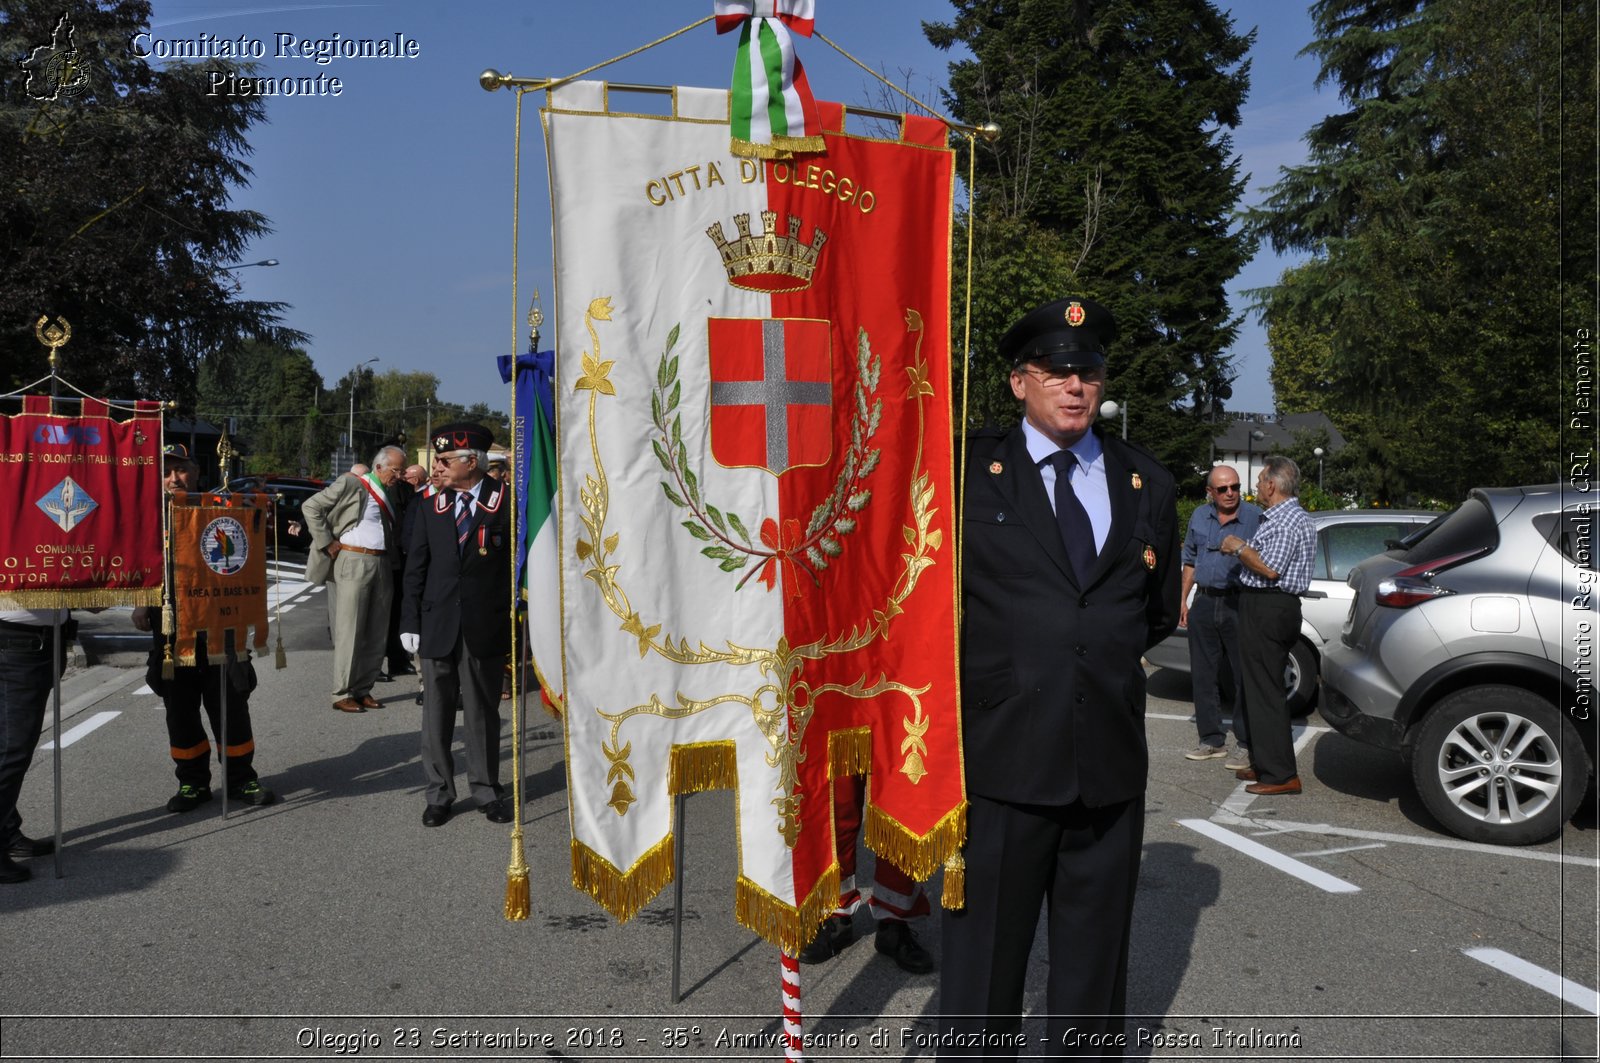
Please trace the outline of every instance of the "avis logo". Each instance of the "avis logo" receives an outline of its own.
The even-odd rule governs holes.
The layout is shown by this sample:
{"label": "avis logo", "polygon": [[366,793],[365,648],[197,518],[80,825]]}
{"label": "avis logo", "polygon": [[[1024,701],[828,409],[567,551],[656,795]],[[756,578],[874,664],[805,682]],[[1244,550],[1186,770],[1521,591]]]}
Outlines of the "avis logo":
{"label": "avis logo", "polygon": [[92,446],[99,446],[102,441],[99,427],[87,425],[68,425],[46,424],[36,427],[33,436],[33,442],[57,445],[70,445],[76,443],[81,443]]}

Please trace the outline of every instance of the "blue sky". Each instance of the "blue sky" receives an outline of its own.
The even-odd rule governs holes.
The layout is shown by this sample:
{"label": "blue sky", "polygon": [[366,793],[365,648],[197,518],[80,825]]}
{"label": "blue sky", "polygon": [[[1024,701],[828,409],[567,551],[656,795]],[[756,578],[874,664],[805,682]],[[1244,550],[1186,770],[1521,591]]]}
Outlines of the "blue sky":
{"label": "blue sky", "polygon": [[[711,0],[626,1],[612,5],[546,0],[484,0],[448,5],[423,0],[249,5],[208,0],[156,0],[147,52],[224,40],[262,47],[261,74],[277,78],[339,78],[340,95],[281,96],[267,102],[268,122],[251,130],[253,181],[234,202],[268,215],[275,231],[255,244],[242,260],[278,259],[280,266],[236,271],[247,296],[290,303],[286,322],[311,334],[310,354],[329,384],[373,356],[376,370],[431,370],[446,401],[508,406],[492,360],[514,343],[523,350],[528,297],[537,287],[551,310],[549,203],[537,110],[542,93],[523,97],[520,307],[511,303],[515,93],[481,90],[476,77],[486,66],[528,78],[566,75],[671,33],[711,13]],[[1282,166],[1304,161],[1303,134],[1337,102],[1314,88],[1316,64],[1296,54],[1312,39],[1307,9],[1292,0],[1223,0],[1241,32],[1256,27],[1251,93],[1234,143],[1250,176],[1246,201],[1255,203]],[[946,19],[952,10],[940,0],[817,0],[817,28],[840,46],[924,98],[934,98],[950,57],[926,44],[919,22]],[[707,25],[593,75],[627,83],[726,85],[734,44]],[[881,98],[868,76],[819,40],[801,42],[800,53],[817,96],[873,106]],[[414,40],[415,58],[338,58],[322,66],[308,58],[278,57],[279,33],[313,41],[334,36]],[[1271,410],[1265,335],[1250,317],[1236,347],[1235,409]],[[1239,291],[1273,282],[1285,263],[1264,252],[1230,286],[1236,311],[1245,305]]]}

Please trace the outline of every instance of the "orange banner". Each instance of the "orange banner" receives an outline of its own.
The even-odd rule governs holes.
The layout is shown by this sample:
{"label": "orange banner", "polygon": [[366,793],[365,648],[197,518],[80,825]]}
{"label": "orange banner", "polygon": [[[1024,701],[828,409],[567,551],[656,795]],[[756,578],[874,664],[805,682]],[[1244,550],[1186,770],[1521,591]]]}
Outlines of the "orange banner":
{"label": "orange banner", "polygon": [[205,631],[208,654],[216,656],[229,644],[229,634],[236,652],[244,650],[250,626],[255,629],[252,645],[259,650],[267,644],[267,604],[264,530],[268,520],[269,496],[245,494],[226,497],[181,492],[171,495],[170,547],[173,579],[171,594],[176,616],[175,658],[182,665],[196,664],[196,635]]}

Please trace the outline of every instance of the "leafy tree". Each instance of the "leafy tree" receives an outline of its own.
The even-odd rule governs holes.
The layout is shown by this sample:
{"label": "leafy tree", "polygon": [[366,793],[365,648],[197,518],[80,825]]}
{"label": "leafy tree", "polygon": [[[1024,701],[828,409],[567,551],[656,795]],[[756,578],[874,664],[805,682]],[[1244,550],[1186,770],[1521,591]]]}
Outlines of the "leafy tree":
{"label": "leafy tree", "polygon": [[[1325,389],[1330,413],[1353,444],[1356,477],[1376,500],[1399,502],[1419,495],[1458,498],[1474,485],[1552,480],[1557,449],[1555,321],[1581,317],[1593,270],[1561,239],[1561,127],[1593,148],[1594,100],[1561,99],[1560,17],[1554,3],[1494,5],[1482,0],[1319,0],[1312,9],[1322,81],[1335,83],[1349,110],[1325,118],[1309,132],[1310,162],[1287,171],[1250,224],[1281,251],[1311,252],[1314,257],[1263,294],[1277,374],[1291,397]],[[1587,52],[1586,78],[1594,71],[1592,21],[1571,28]]]}
{"label": "leafy tree", "polygon": [[252,335],[291,345],[304,337],[278,323],[282,304],[242,299],[224,264],[235,260],[269,225],[260,213],[229,208],[229,192],[247,183],[248,127],[263,117],[263,103],[254,97],[208,96],[204,72],[196,65],[170,64],[157,70],[135,55],[128,41],[150,22],[147,0],[11,0],[0,14],[0,60],[13,71],[51,41],[65,13],[82,85],[44,100],[46,83],[15,75],[0,79],[0,159],[4,159],[5,187],[0,197],[0,244],[7,260],[0,274],[0,379],[13,388],[43,376],[47,365],[32,330],[39,315],[68,318],[75,336],[63,355],[62,373],[88,391],[118,397],[157,397],[192,402],[199,361]]}
{"label": "leafy tree", "polygon": [[243,472],[297,475],[320,470],[335,430],[318,409],[323,380],[304,349],[279,346],[254,339],[216,353],[202,361],[198,375],[196,408],[200,416],[219,425],[233,424],[233,441],[241,453]]}
{"label": "leafy tree", "polygon": [[1073,292],[1097,299],[1114,312],[1121,334],[1110,359],[1107,395],[1132,408],[1132,435],[1184,475],[1205,461],[1213,429],[1200,415],[1231,396],[1228,349],[1238,329],[1223,288],[1253,252],[1250,240],[1230,230],[1230,216],[1243,187],[1230,135],[1249,85],[1246,53],[1254,34],[1237,35],[1230,20],[1207,0],[955,0],[951,23],[923,23],[929,40],[942,49],[965,43],[974,58],[951,62],[946,105],[963,122],[999,124],[1002,137],[980,147],[971,217],[975,235],[972,378],[976,385],[970,423],[1014,421],[1018,413],[1007,389],[995,385],[1005,369],[993,356],[1004,329],[1032,306]]}

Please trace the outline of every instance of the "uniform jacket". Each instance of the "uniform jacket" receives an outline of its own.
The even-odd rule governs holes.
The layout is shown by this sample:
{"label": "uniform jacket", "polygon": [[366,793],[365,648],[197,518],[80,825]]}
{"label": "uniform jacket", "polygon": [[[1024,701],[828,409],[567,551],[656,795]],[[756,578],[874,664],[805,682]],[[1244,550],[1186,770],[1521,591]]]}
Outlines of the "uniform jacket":
{"label": "uniform jacket", "polygon": [[420,634],[420,656],[437,658],[452,654],[459,636],[464,633],[467,652],[474,657],[498,658],[511,652],[510,497],[506,486],[487,477],[476,506],[464,553],[458,550],[455,514],[457,491],[447,489],[431,497],[417,496],[412,502],[417,511],[406,558],[400,630]]}
{"label": "uniform jacket", "polygon": [[[345,474],[337,477],[333,482],[303,503],[301,511],[312,540],[307,561],[307,580],[314,585],[324,585],[332,576],[333,560],[326,553],[326,547],[360,521],[366,505],[375,503],[360,477]],[[385,538],[390,554],[394,554],[397,547],[396,535],[391,519],[384,517]]]}
{"label": "uniform jacket", "polygon": [[1150,453],[1101,432],[1112,515],[1105,547],[1083,586],[1073,576],[1056,519],[1019,425],[1005,435],[969,435],[963,532],[962,709],[965,768],[968,792],[1015,803],[1060,805],[1077,795],[1091,808],[1130,799],[1145,791],[1148,759],[1144,733],[1145,675],[1140,661],[1144,651],[1174,631],[1178,615],[1180,576],[1175,483]]}

